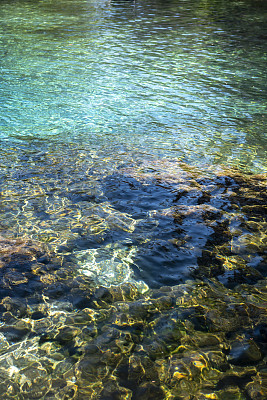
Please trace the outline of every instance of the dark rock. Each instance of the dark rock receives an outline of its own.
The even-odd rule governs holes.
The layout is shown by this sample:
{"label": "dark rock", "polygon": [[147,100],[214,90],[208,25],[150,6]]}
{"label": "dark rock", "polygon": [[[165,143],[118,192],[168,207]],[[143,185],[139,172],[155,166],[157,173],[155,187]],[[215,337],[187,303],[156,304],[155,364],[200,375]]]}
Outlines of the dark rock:
{"label": "dark rock", "polygon": [[97,301],[101,300],[107,303],[111,303],[113,299],[112,295],[109,289],[104,287],[99,287],[95,292],[94,297]]}
{"label": "dark rock", "polygon": [[46,317],[47,316],[43,313],[39,311],[35,311],[37,312],[32,313],[31,318],[34,320],[38,320]]}
{"label": "dark rock", "polygon": [[3,279],[6,285],[21,285],[19,284],[27,283],[28,281],[27,277],[23,274],[13,269],[5,273]]}
{"label": "dark rock", "polygon": [[4,308],[15,316],[19,318],[24,317],[26,314],[27,316],[27,306],[23,300],[9,297],[7,297],[3,299],[2,304]]}
{"label": "dark rock", "polygon": [[231,364],[238,365],[252,365],[256,363],[262,359],[262,355],[260,350],[252,338],[247,340],[239,341],[234,341],[236,342],[232,343],[228,358],[228,359]]}
{"label": "dark rock", "polygon": [[163,342],[159,339],[150,339],[143,342],[143,347],[145,351],[150,358],[154,360],[158,359],[156,358],[161,358],[166,356],[169,352],[164,342]]}
{"label": "dark rock", "polygon": [[42,256],[37,259],[37,262],[44,264],[48,264],[50,262],[50,258],[46,255]]}
{"label": "dark rock", "polygon": [[77,336],[80,331],[80,330],[74,327],[65,327],[61,329],[60,329],[59,333],[55,336],[55,340],[61,344],[64,344],[71,341]]}
{"label": "dark rock", "polygon": [[12,326],[5,326],[1,328],[0,327],[0,332],[2,332],[5,336],[8,341],[12,343],[13,342],[18,342],[24,339],[24,338],[30,331],[27,329],[17,329]]}
{"label": "dark rock", "polygon": [[92,324],[89,324],[84,328],[83,329],[80,337],[85,341],[91,340],[92,338],[96,337],[96,336],[98,332],[97,328],[94,323],[90,323]]}
{"label": "dark rock", "polygon": [[98,347],[94,344],[90,344],[90,343],[84,347],[85,353],[88,354],[94,354],[100,351]]}
{"label": "dark rock", "polygon": [[161,387],[158,386],[152,383],[145,383],[141,385],[136,389],[135,396],[134,396],[136,400],[162,400],[166,397]]}
{"label": "dark rock", "polygon": [[99,354],[95,354],[95,355],[90,354],[90,355],[83,358],[79,363],[77,367],[81,378],[91,383],[101,380],[101,377],[106,375],[107,373],[107,365],[103,362],[99,356]]}
{"label": "dark rock", "polygon": [[69,288],[65,285],[61,283],[57,282],[59,283],[49,285],[47,289],[46,288],[45,293],[49,298],[53,299],[57,299],[64,295],[64,294],[69,292]]}
{"label": "dark rock", "polygon": [[90,308],[95,308],[93,302],[92,304],[92,299],[86,296],[87,295],[77,294],[79,295],[75,295],[72,299],[73,304],[75,308],[81,309],[81,310],[89,307]]}
{"label": "dark rock", "polygon": [[171,308],[174,304],[174,299],[168,296],[160,296],[155,299],[155,301],[153,298],[153,303],[155,307],[157,307],[159,310],[163,310]]}

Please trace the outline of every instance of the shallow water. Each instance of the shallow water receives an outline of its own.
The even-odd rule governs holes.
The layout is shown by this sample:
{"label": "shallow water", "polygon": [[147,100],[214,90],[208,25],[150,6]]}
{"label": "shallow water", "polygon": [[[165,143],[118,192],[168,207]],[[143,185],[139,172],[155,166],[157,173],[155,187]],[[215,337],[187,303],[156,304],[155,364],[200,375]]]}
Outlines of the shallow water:
{"label": "shallow water", "polygon": [[0,140],[0,297],[0,399],[166,399],[170,400],[229,399],[265,399],[266,383],[266,203],[266,5],[260,1],[140,1],[64,0],[22,1],[0,2]]}

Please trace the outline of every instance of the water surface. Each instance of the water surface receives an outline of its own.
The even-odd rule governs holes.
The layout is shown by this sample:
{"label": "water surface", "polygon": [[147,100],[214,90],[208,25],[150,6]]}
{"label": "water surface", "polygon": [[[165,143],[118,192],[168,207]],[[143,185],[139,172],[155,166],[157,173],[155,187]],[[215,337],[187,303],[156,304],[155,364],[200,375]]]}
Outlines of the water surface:
{"label": "water surface", "polygon": [[266,149],[266,6],[263,1],[57,0],[30,1],[19,0],[0,3],[0,344],[0,398],[4,400],[100,399],[233,400],[264,400],[266,391],[266,341],[267,329],[266,306]]}
{"label": "water surface", "polygon": [[112,144],[110,151],[120,146],[127,149],[137,148],[147,153],[176,157],[192,163],[224,163],[242,166],[253,171],[264,171],[266,167],[266,108],[266,37],[265,10],[263,2],[129,1],[20,1],[1,2],[1,138],[8,142],[12,140],[23,141],[37,138],[57,142],[82,143],[96,148]]}

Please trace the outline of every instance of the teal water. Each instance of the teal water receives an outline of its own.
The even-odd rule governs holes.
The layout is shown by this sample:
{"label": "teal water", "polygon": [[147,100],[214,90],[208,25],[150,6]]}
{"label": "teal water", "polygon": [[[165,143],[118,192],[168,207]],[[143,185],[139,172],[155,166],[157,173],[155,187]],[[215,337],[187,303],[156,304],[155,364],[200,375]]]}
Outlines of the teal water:
{"label": "teal water", "polygon": [[265,400],[267,361],[266,267],[267,263],[266,87],[267,27],[266,2],[259,0],[108,0],[0,0],[0,400]]}
{"label": "teal water", "polygon": [[1,96],[0,111],[0,136],[5,146],[11,143],[23,144],[41,138],[44,147],[47,143],[78,143],[98,149],[106,145],[111,153],[116,153],[118,146],[127,151],[134,149],[149,154],[172,156],[194,164],[224,163],[228,165],[238,165],[254,172],[266,171],[266,8],[263,2],[237,1],[151,1],[50,1],[2,1],[0,7]]}
{"label": "teal water", "polygon": [[[74,262],[95,269],[94,280],[108,285],[131,280],[133,273],[152,287],[186,281],[189,269],[198,267],[198,260],[214,231],[201,220],[187,219],[176,228],[176,222],[153,217],[155,212],[163,213],[174,204],[191,207],[205,202],[197,191],[188,192],[180,198],[180,186],[188,184],[188,179],[175,168],[175,163],[182,162],[208,176],[218,168],[236,168],[247,173],[266,173],[266,8],[263,2],[187,1],[44,1],[1,1],[1,84],[0,88],[1,188],[2,197],[1,232],[8,237],[27,237],[50,244],[57,253],[74,255]],[[200,190],[206,191],[207,204],[227,211],[232,199],[226,199],[215,175],[213,183],[203,184],[200,178]],[[167,172],[175,179],[168,188],[156,184]],[[184,249],[169,244],[178,237],[188,243]],[[146,181],[147,171],[154,171],[153,179]],[[174,164],[163,163],[170,159]],[[153,245],[143,245],[152,240]],[[108,274],[112,264],[114,271]]]}

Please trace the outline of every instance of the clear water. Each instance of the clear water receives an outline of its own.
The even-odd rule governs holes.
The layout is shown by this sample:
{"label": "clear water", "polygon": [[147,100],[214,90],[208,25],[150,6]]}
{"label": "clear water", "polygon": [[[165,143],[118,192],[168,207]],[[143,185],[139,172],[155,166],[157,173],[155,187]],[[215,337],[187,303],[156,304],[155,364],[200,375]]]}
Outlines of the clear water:
{"label": "clear water", "polygon": [[[96,282],[109,284],[132,280],[133,270],[150,285],[174,284],[187,278],[189,267],[197,267],[198,258],[213,230],[196,220],[188,220],[179,227],[188,244],[184,250],[168,243],[164,248],[157,239],[164,236],[164,242],[177,239],[176,222],[166,222],[150,216],[155,212],[172,206],[176,199],[177,183],[169,191],[152,183],[139,184],[136,178],[122,176],[118,169],[147,164],[159,159],[196,165],[202,172],[212,170],[214,165],[235,166],[246,172],[266,173],[267,146],[266,131],[266,8],[262,2],[180,1],[155,1],[45,0],[41,1],[2,1],[0,5],[1,53],[0,119],[2,212],[0,216],[1,232],[9,237],[23,236],[50,243],[56,252],[71,253],[83,273],[89,264]],[[182,196],[180,203],[193,206],[199,202],[199,192]],[[226,207],[226,202],[217,196],[212,204],[219,208]],[[142,250],[143,243],[156,241],[150,249]],[[173,174],[177,172],[174,167],[167,166]]]}
{"label": "clear water", "polygon": [[119,149],[173,157],[198,165],[221,163],[238,166],[254,172],[266,171],[266,8],[264,2],[236,1],[162,1],[44,0],[40,1],[0,1],[0,54],[1,58],[0,115],[0,134],[3,150],[11,144],[15,146],[35,144],[40,151],[49,144],[81,144],[96,149],[106,147],[112,156]]}
{"label": "clear water", "polygon": [[265,1],[245,0],[27,0],[0,0],[0,400],[15,400],[127,400],[205,400],[266,400],[266,344],[267,332],[266,301],[267,229],[266,161],[267,157],[266,112],[267,7]]}

